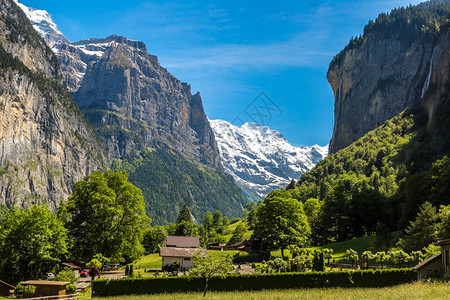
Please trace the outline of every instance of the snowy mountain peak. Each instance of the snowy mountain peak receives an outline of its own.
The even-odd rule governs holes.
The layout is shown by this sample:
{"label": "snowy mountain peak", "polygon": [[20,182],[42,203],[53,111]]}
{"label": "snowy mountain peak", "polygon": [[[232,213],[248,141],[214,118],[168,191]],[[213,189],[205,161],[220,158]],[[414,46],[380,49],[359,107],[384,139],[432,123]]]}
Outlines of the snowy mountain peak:
{"label": "snowy mountain peak", "polygon": [[28,7],[22,4],[15,0],[17,4],[24,12],[27,16],[34,28],[44,39],[48,45],[52,48],[59,43],[69,43],[69,41],[62,33],[57,27],[57,26],[53,21],[49,13],[45,10],[41,10],[33,8]]}
{"label": "snowy mountain peak", "polygon": [[254,200],[263,198],[272,190],[281,188],[285,188],[291,179],[298,179],[304,173],[310,170],[321,160],[328,154],[328,146],[321,147],[317,145],[305,147],[294,147],[287,141],[281,133],[266,126],[261,126],[256,123],[246,123],[239,127],[223,120],[209,120],[218,144],[223,166],[226,171],[233,176],[236,182],[243,190],[249,199]]}

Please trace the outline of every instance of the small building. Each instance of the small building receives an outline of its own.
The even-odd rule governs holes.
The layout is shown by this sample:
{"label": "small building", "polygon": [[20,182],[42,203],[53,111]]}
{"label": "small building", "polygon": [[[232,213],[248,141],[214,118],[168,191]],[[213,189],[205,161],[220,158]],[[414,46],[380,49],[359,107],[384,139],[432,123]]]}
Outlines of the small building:
{"label": "small building", "polygon": [[160,247],[160,255],[163,259],[162,264],[164,266],[169,266],[175,263],[179,264],[181,270],[189,270],[193,265],[193,256],[198,252],[203,255],[207,255],[207,250],[198,248],[187,248],[165,247]]}
{"label": "small building", "polygon": [[35,294],[34,292],[33,297],[34,297],[60,296],[57,298],[64,298],[66,294],[66,285],[71,283],[70,282],[52,281],[34,281],[30,280],[30,281],[21,282],[21,285],[32,285],[36,287]]}
{"label": "small building", "polygon": [[247,238],[246,240],[236,243],[232,244],[216,243],[209,243],[207,246],[208,249],[214,250],[218,250],[222,251],[227,250],[236,250],[250,252],[252,251],[252,246],[249,240]]}
{"label": "small building", "polygon": [[447,278],[449,278],[450,276],[450,238],[449,238],[436,243],[436,245],[441,246],[442,262],[442,275]]}
{"label": "small building", "polygon": [[7,297],[13,294],[14,292],[15,287],[1,280],[0,281],[0,296],[3,297]]}
{"label": "small building", "polygon": [[171,265],[176,263],[180,265],[180,270],[186,270],[190,269],[193,265],[193,257],[196,253],[200,253],[203,255],[207,255],[207,250],[200,248],[200,242],[198,237],[190,237],[172,236],[168,236],[166,241],[163,243],[163,247],[160,247],[160,255],[162,258],[162,267]]}
{"label": "small building", "polygon": [[165,242],[163,242],[163,247],[169,247],[188,248],[200,248],[200,241],[198,237],[194,237],[174,236],[168,236]]}
{"label": "small building", "polygon": [[418,280],[426,278],[435,277],[446,277],[446,278],[450,277],[450,239],[446,239],[435,244],[441,247],[441,252],[431,257],[419,264],[413,268],[416,272],[417,270]]}

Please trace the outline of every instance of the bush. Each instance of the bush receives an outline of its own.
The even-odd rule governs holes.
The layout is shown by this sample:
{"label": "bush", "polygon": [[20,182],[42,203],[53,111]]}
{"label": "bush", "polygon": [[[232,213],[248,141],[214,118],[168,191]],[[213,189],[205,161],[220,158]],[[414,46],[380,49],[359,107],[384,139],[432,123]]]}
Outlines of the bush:
{"label": "bush", "polygon": [[58,281],[63,281],[72,283],[76,281],[77,281],[77,279],[74,272],[70,269],[69,268],[65,268],[65,269],[61,271],[56,275],[55,280]]}
{"label": "bush", "polygon": [[72,283],[71,283],[66,286],[66,290],[67,294],[71,294],[75,293],[75,292],[77,289],[76,285]]}
{"label": "bush", "polygon": [[35,293],[36,287],[37,286],[31,285],[26,285],[18,284],[15,288],[14,290],[14,294],[16,298],[21,298],[33,295]]}
{"label": "bush", "polygon": [[[234,275],[230,275],[223,278],[217,277],[211,277],[208,287],[210,291],[251,291],[267,289],[317,288],[322,287],[340,287],[344,288],[355,287],[382,287],[389,286],[411,282],[416,279],[416,273],[411,269],[395,269],[393,270],[374,270],[330,272],[287,273],[269,274]],[[98,280],[93,282],[93,296],[97,297],[139,294],[178,293],[203,291],[205,282],[204,278],[196,277],[159,277],[157,278],[142,278],[111,280]]]}

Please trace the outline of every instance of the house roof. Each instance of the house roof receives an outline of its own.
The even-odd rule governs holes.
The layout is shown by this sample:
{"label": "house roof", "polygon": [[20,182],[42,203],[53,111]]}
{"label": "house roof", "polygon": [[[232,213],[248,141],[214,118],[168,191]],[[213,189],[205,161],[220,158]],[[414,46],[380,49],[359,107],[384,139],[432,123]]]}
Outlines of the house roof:
{"label": "house roof", "polygon": [[30,280],[29,281],[21,282],[22,285],[45,285],[60,286],[64,286],[68,284],[70,284],[70,282],[54,281],[48,281],[40,280],[36,281]]}
{"label": "house roof", "polygon": [[449,245],[450,243],[450,238],[446,239],[440,241],[435,244],[439,246]]}
{"label": "house roof", "polygon": [[82,268],[78,266],[71,263],[61,263],[61,265],[66,266],[73,269],[80,269]]}
{"label": "house roof", "polygon": [[439,253],[435,255],[422,262],[412,268],[415,270],[419,270],[424,267],[428,264],[440,258],[441,257],[441,253]]}
{"label": "house roof", "polygon": [[176,257],[189,258],[193,256],[198,252],[199,252],[203,255],[207,255],[208,254],[206,249],[191,248],[187,248],[167,247],[160,247],[160,256],[163,257]]}
{"label": "house roof", "polygon": [[200,242],[198,237],[193,237],[173,236],[168,236],[166,242],[165,240],[164,246],[169,247],[191,248],[199,248],[200,246]]}
{"label": "house roof", "polygon": [[12,289],[14,289],[14,286],[5,282],[1,280],[0,279],[0,284],[3,285],[4,285]]}

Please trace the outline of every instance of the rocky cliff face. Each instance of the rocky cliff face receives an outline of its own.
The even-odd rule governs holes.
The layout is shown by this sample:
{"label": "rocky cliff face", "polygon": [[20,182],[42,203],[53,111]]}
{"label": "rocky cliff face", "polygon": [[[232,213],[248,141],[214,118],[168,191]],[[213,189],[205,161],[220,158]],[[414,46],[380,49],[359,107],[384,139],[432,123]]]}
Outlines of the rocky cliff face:
{"label": "rocky cliff face", "polygon": [[[432,70],[436,67],[436,56],[448,51],[448,32],[443,27],[434,34],[424,32],[415,35],[412,39],[408,37],[414,33],[413,29],[399,29],[391,34],[387,34],[378,30],[368,30],[369,26],[376,26],[386,19],[385,15],[381,15],[377,21],[366,26],[367,31],[362,38],[354,40],[333,60],[328,71],[327,78],[334,92],[335,100],[335,121],[332,139],[330,143],[330,153],[334,153],[355,141],[366,133],[380,125],[385,121],[397,115],[406,108],[422,99],[430,84]],[[440,4],[443,8],[436,14],[445,18],[449,4]],[[429,12],[429,6],[408,9],[414,9]],[[403,21],[399,16],[397,19],[400,25]],[[409,25],[412,20],[404,20]],[[393,11],[391,19],[395,17]],[[413,22],[419,22],[413,18]]]}
{"label": "rocky cliff face", "polygon": [[185,155],[209,166],[220,169],[220,157],[213,133],[203,109],[201,98],[199,94],[192,95],[189,85],[181,82],[159,65],[157,57],[149,54],[143,43],[129,40],[123,37],[112,36],[106,39],[111,41],[99,59],[90,63],[75,95],[76,101],[101,138],[106,148],[110,158],[119,158],[129,154],[131,150],[139,150],[157,143],[164,143],[170,145]]}
{"label": "rocky cliff face", "polygon": [[35,203],[48,203],[51,208],[56,208],[60,201],[64,200],[70,195],[73,184],[88,174],[103,166],[105,157],[92,129],[87,123],[68,92],[64,87],[57,59],[51,50],[35,31],[25,15],[12,0],[0,0],[0,108],[0,202],[9,206],[25,206]]}
{"label": "rocky cliff face", "polygon": [[321,147],[317,145],[305,147],[293,147],[280,133],[265,126],[260,126],[255,123],[246,123],[240,127],[235,126],[223,120],[211,120],[211,125],[215,133],[225,171],[230,174],[241,188],[248,199],[255,201],[265,198],[272,190],[286,188],[291,179],[297,179],[310,170],[327,155],[328,146]]}

